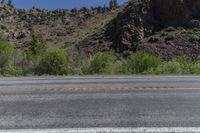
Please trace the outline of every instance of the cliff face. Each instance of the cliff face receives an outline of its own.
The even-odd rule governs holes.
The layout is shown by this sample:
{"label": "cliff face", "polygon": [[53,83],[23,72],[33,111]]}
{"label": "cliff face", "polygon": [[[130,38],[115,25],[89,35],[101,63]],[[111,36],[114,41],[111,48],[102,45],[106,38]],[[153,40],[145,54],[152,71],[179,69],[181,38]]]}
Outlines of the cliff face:
{"label": "cliff face", "polygon": [[145,33],[152,32],[151,29],[153,28],[151,28],[154,22],[152,14],[150,11],[151,10],[150,3],[148,0],[136,0],[129,2],[129,3],[121,13],[119,13],[117,17],[107,25],[107,29],[105,33],[105,35],[107,38],[107,39],[112,41],[113,43],[112,48],[113,48],[120,52],[127,50],[136,50],[138,44],[142,39],[144,37]]}
{"label": "cliff face", "polygon": [[112,21],[107,25],[107,29],[105,35],[112,43],[111,47],[115,49],[120,52],[128,50],[135,51],[142,42],[143,38],[151,35],[155,33],[153,32],[159,31],[164,28],[170,26],[179,27],[183,26],[184,27],[190,25],[193,19],[198,19],[200,16],[200,0],[132,0],[122,12]]}

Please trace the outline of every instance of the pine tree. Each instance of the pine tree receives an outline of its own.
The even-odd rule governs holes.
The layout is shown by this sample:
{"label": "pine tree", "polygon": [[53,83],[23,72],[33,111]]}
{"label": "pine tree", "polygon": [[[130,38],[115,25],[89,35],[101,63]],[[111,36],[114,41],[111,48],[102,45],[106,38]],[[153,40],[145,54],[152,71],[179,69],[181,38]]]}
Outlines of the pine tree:
{"label": "pine tree", "polygon": [[114,7],[113,6],[113,0],[110,0],[109,5],[110,8]]}
{"label": "pine tree", "polygon": [[113,0],[113,3],[114,7],[118,7],[118,3],[117,0]]}
{"label": "pine tree", "polygon": [[118,4],[117,0],[110,0],[109,7],[111,8],[115,8],[119,5]]}
{"label": "pine tree", "polygon": [[45,51],[46,47],[46,43],[42,36],[42,35],[36,33],[35,30],[32,29],[31,34],[31,41],[27,44],[29,52],[33,55],[36,55],[41,53]]}
{"label": "pine tree", "polygon": [[13,7],[12,0],[8,0],[8,4],[7,5],[11,7]]}

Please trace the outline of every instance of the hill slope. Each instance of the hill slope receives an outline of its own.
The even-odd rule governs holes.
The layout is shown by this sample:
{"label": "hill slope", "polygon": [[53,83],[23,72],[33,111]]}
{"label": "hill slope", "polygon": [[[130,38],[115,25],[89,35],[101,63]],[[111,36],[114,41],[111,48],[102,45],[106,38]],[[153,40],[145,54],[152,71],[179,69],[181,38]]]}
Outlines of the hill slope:
{"label": "hill slope", "polygon": [[[105,29],[102,33],[98,40],[102,40],[98,44],[96,39],[89,38],[84,44],[79,45],[80,47],[85,46],[87,52],[91,53],[91,48],[94,53],[100,50],[113,49],[121,53],[128,51],[134,52],[139,49],[144,50],[150,53],[158,55],[164,60],[169,60],[179,55],[185,54],[189,55],[192,59],[196,58],[200,53],[200,29],[200,20],[199,22],[200,14],[200,2],[197,0],[171,0],[167,1],[155,0],[132,0],[115,18],[106,25]],[[95,44],[90,42],[96,42]]]}
{"label": "hill slope", "polygon": [[27,43],[30,39],[30,31],[33,29],[40,33],[46,41],[49,47],[61,47],[70,49],[72,53],[78,54],[83,53],[87,55],[95,54],[100,51],[107,51],[114,50],[122,54],[128,51],[130,52],[134,52],[138,50],[144,50],[148,52],[159,56],[164,60],[170,60],[175,57],[183,54],[187,54],[194,60],[200,53],[200,4],[199,0],[170,0],[166,1],[156,0],[132,0],[127,4],[114,9],[104,8],[85,9],[87,8],[68,10],[60,10],[50,11],[38,9],[26,10],[22,10],[11,8],[5,5],[0,5],[0,33],[6,38],[15,46],[24,49]]}
{"label": "hill slope", "polygon": [[0,31],[1,35],[8,39],[13,45],[17,47],[24,48],[27,43],[30,39],[30,34],[33,29],[38,33],[42,35],[45,40],[50,47],[63,47],[71,45],[77,42],[93,31],[96,30],[107,22],[112,17],[117,14],[117,10],[113,10],[105,7],[101,7],[90,9],[83,8],[81,9],[74,9],[70,10],[60,9],[52,11],[45,10],[39,9],[24,10],[20,9],[16,9],[9,7],[6,5],[0,5]]}

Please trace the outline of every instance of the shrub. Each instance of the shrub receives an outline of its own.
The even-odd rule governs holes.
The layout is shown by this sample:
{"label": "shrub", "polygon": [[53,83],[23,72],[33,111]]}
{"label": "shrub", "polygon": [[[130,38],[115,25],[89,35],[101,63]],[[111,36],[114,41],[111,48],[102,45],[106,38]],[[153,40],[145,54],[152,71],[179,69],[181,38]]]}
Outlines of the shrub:
{"label": "shrub", "polygon": [[65,50],[57,48],[48,48],[44,53],[42,56],[42,58],[39,64],[38,71],[39,72],[35,72],[40,74],[58,75],[63,75],[68,74],[69,60],[69,58]]}
{"label": "shrub", "polygon": [[150,70],[145,72],[147,74],[189,74],[190,72],[191,67],[192,63],[191,59],[188,56],[184,55],[182,56],[180,56],[173,60],[168,62],[165,62],[158,66],[157,68],[153,69]]}
{"label": "shrub", "polygon": [[95,56],[90,57],[90,59],[85,62],[82,68],[84,74],[111,74],[113,70],[112,69],[113,62],[114,60],[114,56],[109,53],[102,53],[100,52],[94,55]]}
{"label": "shrub", "polygon": [[200,29],[198,28],[194,28],[192,32],[192,34],[197,36],[200,37]]}
{"label": "shrub", "polygon": [[191,64],[190,70],[191,74],[200,74],[200,55],[196,60],[194,64],[192,66]]}
{"label": "shrub", "polygon": [[191,71],[190,69],[191,73],[192,74],[200,74],[200,63],[197,63],[191,66]]}
{"label": "shrub", "polygon": [[132,74],[136,74],[141,73],[149,69],[154,68],[161,64],[160,58],[143,52],[138,51],[140,52],[137,52],[129,57],[128,62],[128,71]]}
{"label": "shrub", "polygon": [[156,68],[156,69],[150,72],[152,74],[182,74],[183,73],[182,70],[181,64],[177,62],[175,61],[176,60],[172,61],[164,63]]}
{"label": "shrub", "polygon": [[[18,53],[7,41],[1,39],[0,42],[0,71],[1,75],[7,76],[11,76],[12,75],[17,76],[22,75],[22,70],[21,66],[17,66],[19,65],[15,62],[18,56],[15,55]],[[19,62],[21,62],[20,59]]]}
{"label": "shrub", "polygon": [[128,64],[129,66],[128,61],[124,60],[120,61],[117,61],[115,64],[115,66],[114,71],[115,69],[114,73],[117,74],[130,74],[130,72],[128,70]]}
{"label": "shrub", "polygon": [[13,47],[11,47],[11,46],[7,41],[1,40],[0,41],[0,68],[2,68],[12,64],[12,59],[14,54],[14,50],[15,51]]}
{"label": "shrub", "polygon": [[7,66],[9,67],[3,67],[5,68],[1,69],[1,75],[4,76],[20,76],[24,75],[23,70],[19,69],[15,69],[15,67],[11,66]]}
{"label": "shrub", "polygon": [[200,56],[198,56],[195,61],[195,64],[199,63],[200,65]]}
{"label": "shrub", "polygon": [[181,65],[182,73],[183,74],[189,74],[190,73],[190,69],[192,64],[192,61],[187,55],[183,55],[178,57],[174,60]]}

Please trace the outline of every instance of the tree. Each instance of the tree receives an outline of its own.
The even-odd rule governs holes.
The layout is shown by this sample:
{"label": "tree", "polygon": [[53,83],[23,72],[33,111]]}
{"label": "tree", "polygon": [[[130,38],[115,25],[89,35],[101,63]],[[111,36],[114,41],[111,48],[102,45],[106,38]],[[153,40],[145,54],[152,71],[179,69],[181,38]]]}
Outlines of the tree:
{"label": "tree", "polygon": [[109,7],[111,8],[115,8],[119,5],[118,4],[117,0],[110,0]]}
{"label": "tree", "polygon": [[117,0],[113,0],[114,6],[115,8],[116,6],[117,8],[118,4]]}
{"label": "tree", "polygon": [[12,0],[8,0],[8,4],[7,5],[11,7],[13,7]]}
{"label": "tree", "polygon": [[31,40],[28,44],[28,51],[29,49],[28,53],[29,52],[33,55],[35,55],[40,54],[46,50],[46,43],[43,38],[42,35],[38,34],[33,30],[31,32]]}

